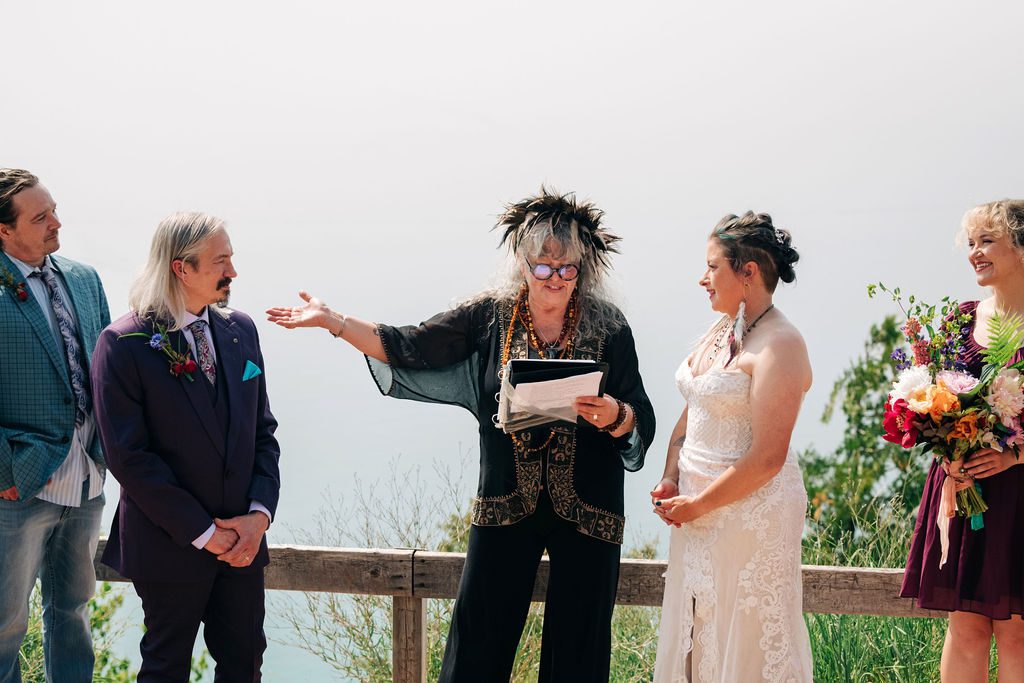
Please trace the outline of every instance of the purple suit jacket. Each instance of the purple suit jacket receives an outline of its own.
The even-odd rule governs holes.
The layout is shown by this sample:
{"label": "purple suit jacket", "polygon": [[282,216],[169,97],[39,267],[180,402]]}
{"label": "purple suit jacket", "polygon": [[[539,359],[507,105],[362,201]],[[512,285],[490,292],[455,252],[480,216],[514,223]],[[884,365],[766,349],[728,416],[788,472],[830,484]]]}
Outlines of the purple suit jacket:
{"label": "purple suit jacket", "polygon": [[[194,548],[191,542],[206,531],[215,517],[224,518],[247,514],[251,500],[259,501],[276,515],[280,484],[278,443],[274,435],[277,423],[269,408],[264,373],[243,382],[243,372],[249,360],[264,370],[257,332],[249,316],[233,310],[226,319],[211,311],[210,320],[217,346],[217,367],[225,382],[231,414],[226,435],[217,419],[200,371],[193,372],[193,381],[171,375],[167,356],[149,346],[147,338],[118,336],[136,332],[153,333],[153,325],[131,313],[117,320],[101,333],[92,358],[92,383],[96,418],[109,469],[121,486],[120,498],[102,561],[126,577],[142,581],[198,581],[213,575],[222,565],[211,552]],[[253,564],[237,571],[256,571],[267,565],[269,558],[265,538]],[[183,350],[190,347],[180,331],[168,334],[172,347]]]}

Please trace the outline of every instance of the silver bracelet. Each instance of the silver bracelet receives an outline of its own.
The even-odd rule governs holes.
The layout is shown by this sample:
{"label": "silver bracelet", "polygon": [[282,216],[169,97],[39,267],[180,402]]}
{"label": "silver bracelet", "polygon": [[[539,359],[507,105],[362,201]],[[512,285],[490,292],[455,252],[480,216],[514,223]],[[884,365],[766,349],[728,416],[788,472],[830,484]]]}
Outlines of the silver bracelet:
{"label": "silver bracelet", "polygon": [[341,326],[337,334],[329,331],[335,338],[341,338],[345,329],[347,322],[347,316],[340,314],[335,314],[340,317],[341,321]]}

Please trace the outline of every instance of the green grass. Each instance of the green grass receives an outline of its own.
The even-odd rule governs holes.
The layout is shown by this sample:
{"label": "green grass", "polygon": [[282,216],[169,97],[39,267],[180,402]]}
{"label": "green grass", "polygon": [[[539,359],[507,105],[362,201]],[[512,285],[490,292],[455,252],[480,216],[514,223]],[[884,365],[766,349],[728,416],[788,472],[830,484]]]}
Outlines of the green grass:
{"label": "green grass", "polygon": [[[939,665],[947,624],[947,619],[815,614],[807,614],[806,619],[813,652],[815,681],[861,683],[877,682],[910,683],[939,680]],[[914,520],[900,512],[903,508],[899,500],[876,507],[872,527],[857,524],[856,528],[871,528],[871,533],[860,532],[835,534],[822,533],[805,539],[803,557],[804,564],[899,568],[905,565]],[[995,652],[993,644],[991,678],[995,680]]]}

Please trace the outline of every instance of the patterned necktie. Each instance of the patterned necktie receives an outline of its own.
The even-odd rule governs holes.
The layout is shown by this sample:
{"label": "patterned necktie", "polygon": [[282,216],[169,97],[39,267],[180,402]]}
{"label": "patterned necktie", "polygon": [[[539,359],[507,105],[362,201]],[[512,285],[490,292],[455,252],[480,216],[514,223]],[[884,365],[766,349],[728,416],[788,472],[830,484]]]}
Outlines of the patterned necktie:
{"label": "patterned necktie", "polygon": [[81,425],[91,409],[91,398],[89,386],[89,378],[82,361],[84,357],[78,337],[75,320],[64,300],[54,274],[49,265],[45,263],[40,270],[33,271],[31,275],[41,278],[48,291],[51,305],[63,344],[68,365],[71,386],[76,402],[76,426]]}
{"label": "patterned necktie", "polygon": [[204,319],[199,319],[188,325],[188,329],[192,332],[194,343],[198,356],[197,361],[201,370],[207,379],[211,384],[215,384],[216,372],[216,368],[206,334],[204,328],[207,323]]}

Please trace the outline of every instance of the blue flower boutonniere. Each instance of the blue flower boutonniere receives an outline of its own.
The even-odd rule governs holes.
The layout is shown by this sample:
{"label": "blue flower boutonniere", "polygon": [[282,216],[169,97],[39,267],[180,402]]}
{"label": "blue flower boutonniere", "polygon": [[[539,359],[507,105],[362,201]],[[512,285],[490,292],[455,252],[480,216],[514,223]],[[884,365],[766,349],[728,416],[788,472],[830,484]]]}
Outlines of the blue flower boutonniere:
{"label": "blue flower boutonniere", "polygon": [[153,322],[153,333],[138,332],[121,335],[117,339],[129,337],[145,337],[150,348],[163,352],[168,359],[169,365],[169,372],[176,377],[184,376],[190,381],[194,381],[192,374],[198,367],[196,361],[192,359],[190,351],[182,352],[172,347],[168,337],[166,326]]}
{"label": "blue flower boutonniere", "polygon": [[8,288],[12,289],[16,298],[22,302],[27,301],[29,297],[25,281],[17,282],[13,274],[4,267],[0,265],[0,290]]}

